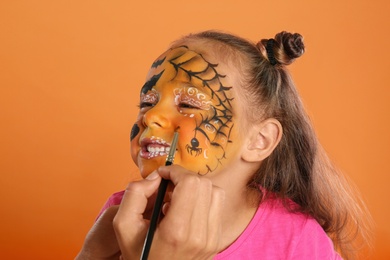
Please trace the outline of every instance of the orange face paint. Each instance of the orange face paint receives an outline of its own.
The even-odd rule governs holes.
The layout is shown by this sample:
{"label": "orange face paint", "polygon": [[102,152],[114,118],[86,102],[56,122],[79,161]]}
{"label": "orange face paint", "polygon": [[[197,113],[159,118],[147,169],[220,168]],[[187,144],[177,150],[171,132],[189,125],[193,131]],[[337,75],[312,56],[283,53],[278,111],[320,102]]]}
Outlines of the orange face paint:
{"label": "orange face paint", "polygon": [[139,129],[136,136],[132,136],[131,147],[132,158],[139,167],[143,178],[159,166],[163,165],[169,148],[173,132],[180,126],[180,136],[177,149],[175,163],[200,174],[206,174],[215,170],[222,165],[227,158],[227,150],[232,142],[233,120],[232,104],[234,99],[232,91],[226,76],[218,71],[218,65],[209,62],[199,53],[183,46],[169,50],[160,56],[153,64],[148,74],[146,84],[141,88],[140,99],[140,110],[136,124]]}

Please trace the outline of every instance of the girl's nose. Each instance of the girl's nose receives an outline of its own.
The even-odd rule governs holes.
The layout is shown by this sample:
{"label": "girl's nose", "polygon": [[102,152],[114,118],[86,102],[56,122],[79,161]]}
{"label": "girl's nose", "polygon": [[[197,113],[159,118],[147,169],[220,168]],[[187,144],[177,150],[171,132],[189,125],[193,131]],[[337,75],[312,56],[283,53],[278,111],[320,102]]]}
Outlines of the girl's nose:
{"label": "girl's nose", "polygon": [[144,114],[143,118],[143,122],[145,126],[153,128],[168,128],[172,126],[172,112],[167,109],[163,109],[158,103],[157,105],[150,109]]}

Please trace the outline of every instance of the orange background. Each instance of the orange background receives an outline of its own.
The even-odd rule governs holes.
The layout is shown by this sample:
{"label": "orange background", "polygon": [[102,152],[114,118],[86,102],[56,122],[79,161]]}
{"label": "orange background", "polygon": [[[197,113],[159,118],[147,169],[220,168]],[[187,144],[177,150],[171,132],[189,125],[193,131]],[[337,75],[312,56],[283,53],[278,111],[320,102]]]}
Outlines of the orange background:
{"label": "orange background", "polygon": [[275,33],[284,30],[299,32],[304,35],[307,48],[306,54],[290,67],[291,71],[323,145],[337,165],[354,180],[365,198],[376,223],[376,241],[373,259],[390,259],[390,168],[389,164],[390,130],[390,75],[389,71],[390,51],[390,5],[388,0],[302,1],[166,1],[124,1],[120,0],[60,1],[45,0],[29,1],[16,0],[0,2],[0,203],[1,207],[0,228],[0,259],[73,259],[81,246],[84,238],[104,202],[111,193],[123,189],[129,180],[137,176],[129,154],[129,132],[135,117],[138,93],[150,64],[173,40],[187,33],[207,29],[220,29],[232,32],[254,40],[273,37]]}

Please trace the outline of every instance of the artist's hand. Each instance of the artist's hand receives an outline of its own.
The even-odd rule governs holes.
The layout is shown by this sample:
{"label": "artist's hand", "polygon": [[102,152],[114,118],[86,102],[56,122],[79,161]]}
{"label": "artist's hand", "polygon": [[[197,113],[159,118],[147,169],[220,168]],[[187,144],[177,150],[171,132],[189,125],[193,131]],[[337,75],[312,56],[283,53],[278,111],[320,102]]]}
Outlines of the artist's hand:
{"label": "artist's hand", "polygon": [[[75,259],[76,260],[114,260],[122,259],[120,249],[117,240],[113,225],[114,218],[118,211],[119,206],[112,206],[103,212],[103,213],[95,223],[88,233],[85,240],[82,248]],[[128,193],[136,192],[138,194],[132,195],[127,194],[127,196],[136,199],[141,194],[147,194],[148,200],[147,205],[142,207],[145,228],[147,228],[149,224],[149,219],[153,208],[155,197],[153,192],[157,191],[160,180],[159,174],[154,176],[158,178],[151,180],[144,180],[133,183],[129,185]],[[140,234],[139,241],[143,240],[146,235]],[[135,252],[141,251],[138,246]],[[140,224],[139,222],[133,222],[135,223]],[[140,192],[137,192],[138,188]],[[142,200],[138,202],[144,201]]]}
{"label": "artist's hand", "polygon": [[158,168],[158,173],[149,176],[149,180],[142,181],[129,184],[118,212],[114,220],[114,228],[116,232],[123,259],[139,259],[149,223],[144,218],[143,214],[147,205],[148,199],[157,189],[161,177],[171,180],[175,187],[172,192],[170,204],[165,216],[159,224],[156,230],[148,259],[210,259],[221,250],[219,243],[221,236],[221,218],[224,201],[224,190],[214,186],[209,179],[188,171],[179,166],[167,166]]}
{"label": "artist's hand", "polygon": [[115,216],[118,210],[119,206],[112,206],[105,211],[99,218],[95,223],[87,235],[82,248],[75,260],[109,260],[118,259],[120,255],[119,245],[118,245],[112,223]]}

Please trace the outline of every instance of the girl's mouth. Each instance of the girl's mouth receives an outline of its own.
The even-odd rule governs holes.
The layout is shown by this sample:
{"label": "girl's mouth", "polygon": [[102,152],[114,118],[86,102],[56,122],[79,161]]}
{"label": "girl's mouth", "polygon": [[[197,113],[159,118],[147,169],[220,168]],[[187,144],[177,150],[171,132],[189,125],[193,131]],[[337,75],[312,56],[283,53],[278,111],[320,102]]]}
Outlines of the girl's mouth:
{"label": "girl's mouth", "polygon": [[140,143],[141,148],[140,153],[140,157],[144,159],[151,159],[160,156],[167,156],[170,150],[170,143],[166,142],[163,138],[153,136],[149,138],[143,138]]}

